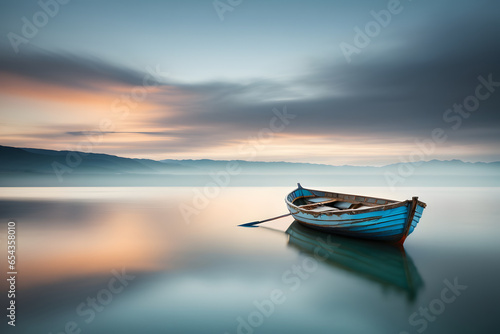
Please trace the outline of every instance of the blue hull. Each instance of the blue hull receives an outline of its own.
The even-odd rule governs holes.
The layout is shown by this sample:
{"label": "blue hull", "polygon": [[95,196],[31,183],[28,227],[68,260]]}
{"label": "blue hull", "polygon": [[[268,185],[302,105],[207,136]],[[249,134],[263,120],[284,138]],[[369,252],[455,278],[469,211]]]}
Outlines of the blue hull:
{"label": "blue hull", "polygon": [[359,238],[403,243],[408,235],[414,231],[421,217],[426,204],[420,201],[415,196],[412,200],[402,201],[397,201],[364,196],[326,192],[318,190],[305,189],[300,186],[285,198],[288,209],[294,218],[301,223],[315,229],[336,234]]}

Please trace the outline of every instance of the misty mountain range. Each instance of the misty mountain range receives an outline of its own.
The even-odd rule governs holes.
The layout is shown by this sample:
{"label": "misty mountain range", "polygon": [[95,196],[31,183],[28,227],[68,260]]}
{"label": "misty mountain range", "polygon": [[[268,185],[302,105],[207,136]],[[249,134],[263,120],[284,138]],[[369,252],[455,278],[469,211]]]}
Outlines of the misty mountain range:
{"label": "misty mountain range", "polygon": [[392,182],[396,186],[416,186],[421,185],[444,186],[500,186],[500,162],[482,163],[484,162],[469,163],[458,160],[442,161],[436,160],[414,163],[398,163],[381,167],[363,166],[336,166],[320,164],[279,162],[261,162],[234,160],[230,161],[204,159],[200,160],[179,160],[167,159],[159,161],[147,159],[134,159],[105,154],[0,146],[0,186],[201,186],[213,182],[226,183],[226,178],[216,179],[216,175],[227,175],[231,170],[233,175],[227,180],[228,186],[293,186],[297,181],[309,185],[329,185],[382,186]]}

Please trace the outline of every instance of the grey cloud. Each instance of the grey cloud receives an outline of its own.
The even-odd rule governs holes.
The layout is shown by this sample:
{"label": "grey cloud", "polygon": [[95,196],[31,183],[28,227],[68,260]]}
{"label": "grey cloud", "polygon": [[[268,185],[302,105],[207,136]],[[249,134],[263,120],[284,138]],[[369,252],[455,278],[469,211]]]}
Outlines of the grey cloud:
{"label": "grey cloud", "polygon": [[37,50],[39,51],[13,56],[6,56],[0,57],[0,73],[16,75],[45,84],[51,84],[93,91],[102,90],[103,86],[96,86],[96,82],[113,83],[118,83],[133,86],[141,86],[147,73],[144,73],[120,66],[109,63],[97,58],[89,57],[84,57],[68,54],[59,54]]}
{"label": "grey cloud", "polygon": [[[496,42],[500,32],[498,20],[491,7],[480,5],[474,7],[477,12],[463,12],[460,17],[444,12],[415,28],[391,33],[390,38],[398,41],[397,46],[373,52],[369,48],[350,64],[337,57],[314,65],[307,74],[284,83],[261,82],[250,85],[222,85],[218,83],[184,87],[203,96],[220,98],[205,99],[202,106],[189,100],[175,119],[169,118],[164,122],[183,124],[208,124],[239,128],[242,132],[255,131],[266,124],[272,115],[269,110],[286,104],[290,111],[298,115],[297,120],[286,130],[292,133],[359,135],[363,134],[368,138],[383,136],[391,136],[396,139],[411,136],[427,136],[436,127],[450,128],[453,123],[446,123],[443,119],[443,113],[455,103],[461,104],[467,96],[473,95],[478,84],[478,75],[487,78],[490,74],[495,82],[500,82],[500,44]],[[463,127],[474,141],[484,137],[483,132],[493,133],[489,140],[498,134],[500,122],[500,88],[488,100],[481,102],[480,108],[468,118],[463,120]],[[285,92],[293,92],[296,87],[309,91],[322,92],[316,96],[285,99]],[[244,96],[260,96],[260,99],[249,99]],[[274,94],[275,101],[269,102]]]}
{"label": "grey cloud", "polygon": [[[500,81],[500,45],[497,41],[500,28],[490,7],[477,5],[476,12],[462,13],[460,17],[435,13],[419,25],[390,30],[373,43],[349,64],[337,54],[313,63],[305,74],[282,80],[258,79],[245,82],[210,82],[190,84],[171,82],[148,96],[148,100],[157,104],[160,112],[164,106],[169,111],[158,117],[150,125],[182,129],[178,131],[156,131],[139,133],[158,138],[158,148],[165,151],[192,150],[244,140],[269,125],[273,108],[281,109],[286,105],[289,112],[298,116],[284,131],[293,135],[310,134],[328,136],[349,136],[370,141],[375,138],[404,142],[413,137],[427,137],[435,127],[450,128],[452,124],[444,122],[443,113],[455,103],[462,103],[465,97],[474,93],[480,75],[487,78],[490,73],[495,81]],[[101,89],[92,85],[96,81],[116,82],[131,85],[141,85],[145,74],[96,59],[50,54],[33,54],[19,58],[0,58],[0,71],[24,76],[43,82],[75,86],[90,90]],[[468,142],[487,145],[498,143],[500,124],[500,88],[468,118],[463,120],[461,131],[450,132],[450,139],[458,143]],[[382,46],[387,39],[398,42],[387,48],[377,48],[377,42]],[[76,130],[67,133],[74,136],[83,134]],[[171,99],[177,95],[189,98]],[[167,140],[160,137],[174,137]]]}

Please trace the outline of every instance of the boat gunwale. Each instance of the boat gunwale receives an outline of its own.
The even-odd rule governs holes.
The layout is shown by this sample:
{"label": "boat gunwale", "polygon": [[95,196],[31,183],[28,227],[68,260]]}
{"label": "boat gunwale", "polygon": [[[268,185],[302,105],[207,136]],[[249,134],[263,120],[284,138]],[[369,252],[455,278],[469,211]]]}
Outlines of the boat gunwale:
{"label": "boat gunwale", "polygon": [[[317,190],[306,188],[301,187],[296,189],[291,192],[285,197],[285,201],[288,206],[300,212],[312,215],[315,217],[322,215],[332,216],[333,215],[339,216],[343,214],[347,214],[349,215],[373,212],[384,211],[395,208],[407,205],[413,201],[411,200],[398,201],[363,195],[347,194],[334,192],[330,192],[322,190]],[[306,190],[313,192],[320,192],[337,195],[338,199],[338,195],[359,197],[372,198],[376,200],[381,200],[392,203],[377,205],[368,208],[362,209],[355,209],[335,210],[329,211],[329,210],[318,212],[311,210],[301,208],[288,200],[289,195],[301,189]],[[426,209],[426,203],[417,200],[417,206],[419,205]],[[294,201],[300,198],[317,197],[320,196],[298,196],[292,201]],[[362,202],[354,200],[352,202],[362,203]],[[292,215],[299,213],[297,211],[296,213],[292,213]],[[351,200],[342,199],[345,201],[349,201]]]}

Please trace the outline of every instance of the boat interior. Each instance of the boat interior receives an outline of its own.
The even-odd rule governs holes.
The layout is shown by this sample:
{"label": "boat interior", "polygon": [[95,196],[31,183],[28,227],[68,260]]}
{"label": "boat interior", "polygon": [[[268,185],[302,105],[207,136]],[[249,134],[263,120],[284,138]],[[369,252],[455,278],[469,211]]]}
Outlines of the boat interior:
{"label": "boat interior", "polygon": [[315,196],[305,197],[298,197],[292,203],[302,209],[315,212],[350,210],[360,210],[396,202],[388,200],[369,197],[349,195],[339,194],[327,194],[333,197],[319,197]]}

